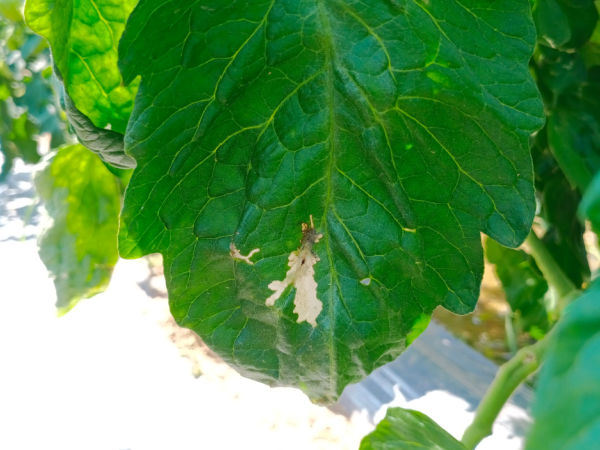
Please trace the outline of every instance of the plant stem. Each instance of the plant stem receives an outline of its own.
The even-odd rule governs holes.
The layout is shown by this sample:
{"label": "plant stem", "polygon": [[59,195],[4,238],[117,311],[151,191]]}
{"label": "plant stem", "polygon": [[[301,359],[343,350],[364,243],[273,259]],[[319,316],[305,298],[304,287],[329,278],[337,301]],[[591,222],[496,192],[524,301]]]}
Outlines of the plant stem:
{"label": "plant stem", "polygon": [[559,299],[559,309],[562,310],[574,292],[577,292],[577,288],[565,274],[544,244],[537,236],[532,229],[525,242],[528,246],[532,256],[549,284],[556,289]]}
{"label": "plant stem", "polygon": [[550,333],[541,340],[534,344],[519,350],[514,357],[501,366],[494,380],[477,408],[473,422],[466,430],[462,438],[462,442],[468,450],[474,449],[481,440],[492,433],[492,426],[503,406],[518,386],[539,368],[541,360],[548,344]]}
{"label": "plant stem", "polygon": [[518,340],[517,333],[514,326],[512,314],[509,311],[505,316],[505,327],[506,339],[507,345],[511,353],[515,355],[518,350]]}
{"label": "plant stem", "polygon": [[[552,333],[550,333],[536,343],[520,350],[511,359],[501,366],[494,380],[477,408],[473,422],[466,430],[462,438],[462,442],[468,450],[472,450],[487,436],[491,434],[493,424],[505,403],[517,388],[524,381],[539,368]],[[547,281],[557,292],[559,299],[559,309],[562,310],[570,300],[579,292],[577,288],[566,275],[543,243],[532,229],[526,242],[533,257]]]}

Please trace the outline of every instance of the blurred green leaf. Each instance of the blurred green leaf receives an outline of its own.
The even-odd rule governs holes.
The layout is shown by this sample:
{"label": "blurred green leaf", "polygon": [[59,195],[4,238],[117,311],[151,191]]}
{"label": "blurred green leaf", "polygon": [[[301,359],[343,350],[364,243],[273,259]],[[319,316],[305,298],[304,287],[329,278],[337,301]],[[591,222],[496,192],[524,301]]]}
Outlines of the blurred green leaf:
{"label": "blurred green leaf", "polygon": [[[600,123],[595,115],[600,113],[600,109],[595,114],[582,108],[558,109],[548,117],[547,129],[549,145],[559,164],[572,184],[577,187],[583,192],[588,186],[600,165]],[[600,101],[597,106],[600,107]]]}
{"label": "blurred green leaf", "polygon": [[486,239],[485,249],[488,261],[495,265],[496,272],[502,284],[508,302],[513,313],[514,320],[518,322],[519,328],[525,331],[533,331],[536,336],[546,331],[549,326],[548,316],[544,302],[544,298],[549,286],[531,256],[522,250],[516,250],[505,247],[490,239]]}
{"label": "blurred green leaf", "polygon": [[[539,215],[543,223],[543,241],[556,260],[561,262],[565,272],[576,286],[581,286],[589,279],[590,273],[583,236],[585,230],[576,213],[581,196],[600,167],[600,79],[597,68],[590,67],[579,50],[550,48],[544,45],[538,45],[532,63],[546,108],[547,122],[545,128],[534,137],[533,148],[536,188],[540,202]],[[592,11],[593,24],[577,21],[578,16],[591,7],[589,1],[568,2],[537,2],[535,8],[557,8],[557,14],[563,19],[547,22],[549,28],[555,27],[554,32],[559,32],[561,24],[584,27],[591,33],[597,22],[597,15]]]}
{"label": "blurred green leaf", "polygon": [[583,45],[593,33],[598,18],[598,14],[593,0],[533,0],[533,15],[538,33],[538,38],[547,45],[554,48],[569,49],[577,48]]}
{"label": "blurred green leaf", "polygon": [[7,112],[6,106],[0,103],[0,150],[4,158],[4,160],[0,174],[0,181],[6,178],[12,166],[14,160],[19,158],[28,163],[37,163],[40,159],[37,149],[37,142],[35,138],[39,130],[36,124],[32,122],[26,113],[24,113],[13,119]]}
{"label": "blurred green leaf", "polygon": [[362,439],[359,450],[402,450],[417,449],[446,450],[465,450],[464,446],[436,423],[426,415],[417,411],[399,408],[389,408],[386,417],[379,423],[374,431]]}
{"label": "blurred green leaf", "polygon": [[105,289],[110,279],[113,268],[118,259],[117,244],[118,221],[121,199],[119,180],[109,172],[98,157],[80,144],[61,148],[46,168],[36,176],[36,187],[53,222],[40,239],[40,255],[48,270],[52,273],[57,293],[57,307],[61,313],[68,311],[81,299],[89,297]]}
{"label": "blurred green leaf", "polygon": [[15,104],[25,109],[30,117],[38,124],[40,133],[51,133],[51,141],[50,148],[54,149],[64,144],[67,139],[67,133],[64,121],[58,107],[58,100],[52,87],[51,82],[39,71],[33,72],[31,77],[26,84],[25,92],[23,96],[14,99]]}
{"label": "blurred green leaf", "polygon": [[17,155],[26,162],[31,163],[35,163],[40,160],[40,156],[37,151],[37,143],[33,136],[38,133],[38,128],[36,124],[31,121],[27,113],[24,113],[12,121],[9,132],[7,134],[0,137],[2,147],[8,147],[9,151],[15,155]]}
{"label": "blurred green leaf", "polygon": [[55,148],[66,141],[66,132],[51,83],[44,71],[50,63],[50,55],[42,39],[27,29],[20,11],[21,1],[7,1],[0,3],[0,11],[5,14],[0,17],[0,150],[4,158],[0,179],[7,176],[14,160],[19,158],[28,163],[36,163],[41,157],[37,154],[39,134],[51,133],[50,148]]}
{"label": "blurred green leaf", "polygon": [[538,379],[533,407],[534,423],[527,438],[526,450],[571,450],[596,449],[600,440],[600,283],[594,283],[584,294],[566,309],[563,317],[556,326]]}
{"label": "blurred green leaf", "polygon": [[547,106],[551,109],[555,108],[558,97],[564,94],[571,94],[580,84],[585,82],[587,78],[587,69],[584,61],[579,52],[565,52],[542,46],[538,46],[534,54],[539,87],[544,95]]}
{"label": "blurred green leaf", "polygon": [[565,273],[578,288],[590,278],[590,272],[585,245],[583,240],[584,226],[577,218],[577,210],[581,197],[578,190],[569,183],[546,144],[544,129],[537,136],[532,149],[534,160],[536,189],[540,206],[538,216],[543,224],[543,234],[541,238],[548,250],[556,260],[560,262]]}
{"label": "blurred green leaf", "polygon": [[138,0],[110,0],[102,2],[80,2],[72,0],[27,0],[25,10],[25,14],[28,25],[36,32],[48,39],[52,50],[54,63],[60,77],[64,83],[67,92],[78,109],[92,121],[96,127],[104,128],[109,127],[116,132],[124,133],[133,105],[133,101],[137,88],[136,82],[124,87],[117,65],[117,46],[127,18]]}
{"label": "blurred green leaf", "polygon": [[579,52],[565,52],[541,47],[535,52],[534,65],[539,87],[546,105],[547,122],[544,132],[547,146],[552,152],[561,169],[573,186],[584,192],[594,175],[600,168],[600,67],[587,67],[583,58]]}
{"label": "blurred green leaf", "polygon": [[19,21],[21,18],[21,14],[20,9],[22,5],[23,1],[21,0],[0,0],[0,17],[2,16],[8,20],[8,21],[15,22]]}
{"label": "blurred green leaf", "polygon": [[[589,67],[596,66],[600,66],[600,21],[598,21],[595,28],[593,33],[589,40],[581,49],[581,53],[587,66]],[[595,2],[597,10],[600,10],[600,0],[596,0]]]}
{"label": "blurred green leaf", "polygon": [[594,231],[598,234],[600,234],[600,172],[597,174],[585,193],[579,207],[579,215],[582,220],[589,220]]}
{"label": "blurred green leaf", "polygon": [[584,227],[576,215],[581,196],[600,167],[600,73],[596,67],[589,67],[579,51],[565,51],[538,46],[532,63],[546,107],[547,121],[546,127],[535,136],[533,150],[536,184],[541,207],[539,215],[543,220],[544,230],[543,240],[551,254],[561,263],[565,272],[576,286],[582,286],[589,278],[590,273],[583,237]]}

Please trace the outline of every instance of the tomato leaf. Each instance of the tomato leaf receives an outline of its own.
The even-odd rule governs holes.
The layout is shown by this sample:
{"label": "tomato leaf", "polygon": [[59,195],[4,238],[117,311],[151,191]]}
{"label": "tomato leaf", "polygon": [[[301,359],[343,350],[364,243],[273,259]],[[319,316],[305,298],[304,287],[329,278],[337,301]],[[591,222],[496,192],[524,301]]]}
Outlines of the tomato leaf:
{"label": "tomato leaf", "polygon": [[114,131],[124,133],[133,104],[133,100],[137,87],[136,82],[124,87],[117,65],[118,53],[116,49],[126,21],[137,0],[110,0],[105,2],[64,0],[27,0],[25,8],[25,18],[30,28],[47,39],[51,46],[55,70],[64,83],[67,92],[78,109],[92,121],[97,127],[104,128],[108,126]]}
{"label": "tomato leaf", "polygon": [[579,52],[571,53],[541,48],[536,54],[536,63],[535,67],[538,79],[548,110],[548,119],[545,131],[548,145],[560,167],[573,186],[584,192],[596,172],[600,167],[600,67],[586,68],[584,60]]}
{"label": "tomato leaf", "polygon": [[386,417],[377,425],[376,429],[361,441],[360,450],[404,450],[415,449],[448,450],[465,450],[464,446],[429,417],[417,411],[398,408],[389,408]]}
{"label": "tomato leaf", "polygon": [[126,169],[135,167],[135,160],[124,152],[124,136],[114,131],[100,128],[95,126],[90,119],[78,110],[67,93],[65,96],[65,110],[69,121],[80,143],[101,157],[102,160],[115,167],[121,169]]}
{"label": "tomato leaf", "polygon": [[544,297],[548,289],[548,285],[532,257],[523,251],[507,248],[488,238],[485,245],[486,256],[489,262],[495,265],[495,269],[502,286],[511,309],[521,328],[525,331],[532,331],[538,335],[547,331],[549,326],[547,313],[544,302]]}
{"label": "tomato leaf", "polygon": [[581,47],[589,39],[593,32],[598,19],[598,13],[593,0],[533,0],[533,13],[540,40],[547,45],[555,48],[570,49]]}
{"label": "tomato leaf", "polygon": [[[583,283],[589,281],[590,272],[583,235],[585,228],[577,216],[577,210],[582,197],[579,191],[571,185],[558,165],[543,139],[536,139],[536,143],[533,148],[536,190],[538,194],[540,209],[537,215],[543,226],[543,235],[540,236],[548,250],[557,261],[562,261],[561,265],[565,273],[577,287],[581,287]],[[544,137],[543,131],[538,134],[538,138]]]}
{"label": "tomato leaf", "polygon": [[593,229],[596,234],[600,234],[600,173],[597,173],[592,182],[586,191],[580,203],[578,212],[581,220],[589,220]]}
{"label": "tomato leaf", "polygon": [[570,450],[595,448],[600,439],[600,351],[600,285],[596,282],[578,299],[566,309],[564,317],[558,322],[539,376],[533,408],[534,423],[527,439],[526,449]]}
{"label": "tomato leaf", "polygon": [[46,168],[36,176],[36,188],[53,222],[40,238],[40,255],[44,263],[53,276],[57,294],[57,307],[60,313],[65,313],[74,306],[80,299],[89,297],[103,291],[108,284],[114,266],[118,258],[117,243],[118,221],[121,199],[119,183],[116,177],[111,174],[98,157],[79,144],[61,148]]}
{"label": "tomato leaf", "polygon": [[527,0],[499,0],[482,8],[479,1],[260,1],[207,2],[186,4],[176,1],[141,0],[131,16],[120,44],[120,63],[126,83],[140,75],[142,80],[125,139],[126,151],[138,161],[126,194],[120,232],[120,253],[127,257],[163,252],[171,309],[178,323],[191,328],[241,373],[272,385],[299,385],[315,400],[332,401],[346,385],[396,357],[405,348],[407,335],[439,304],[457,313],[471,312],[477,300],[482,272],[481,230],[507,246],[517,246],[528,233],[534,211],[532,167],[527,138],[543,124],[541,101],[527,67],[536,36]]}

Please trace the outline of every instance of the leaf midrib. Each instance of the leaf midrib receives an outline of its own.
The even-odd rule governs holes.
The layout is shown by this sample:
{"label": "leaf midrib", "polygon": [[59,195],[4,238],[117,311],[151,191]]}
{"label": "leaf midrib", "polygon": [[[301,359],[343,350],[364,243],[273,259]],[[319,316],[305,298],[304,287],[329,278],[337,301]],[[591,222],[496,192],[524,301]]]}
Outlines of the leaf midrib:
{"label": "leaf midrib", "polygon": [[[335,383],[337,386],[337,363],[334,340],[335,320],[334,282],[341,295],[341,292],[335,268],[332,249],[331,248],[327,217],[332,200],[333,183],[332,180],[334,171],[336,166],[335,161],[335,107],[334,66],[334,48],[332,36],[333,34],[327,11],[323,2],[319,1],[317,5],[319,18],[323,27],[322,40],[323,46],[325,50],[325,59],[327,88],[328,92],[329,122],[330,127],[329,134],[329,161],[326,178],[327,182],[327,191],[321,224],[323,228],[323,232],[329,265],[330,280],[328,313],[330,329],[328,335],[329,341],[330,383]],[[337,390],[335,384],[331,390],[336,393]]]}

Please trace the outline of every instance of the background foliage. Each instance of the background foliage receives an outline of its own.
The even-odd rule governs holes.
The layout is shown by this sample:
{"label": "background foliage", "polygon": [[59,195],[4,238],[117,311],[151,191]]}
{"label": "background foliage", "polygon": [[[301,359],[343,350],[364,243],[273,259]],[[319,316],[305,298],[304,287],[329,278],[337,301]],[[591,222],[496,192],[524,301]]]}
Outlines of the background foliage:
{"label": "background foliage", "polygon": [[47,132],[50,136],[50,148],[56,148],[65,142],[65,128],[52,86],[50,62],[50,54],[44,40],[26,27],[20,11],[22,1],[4,1],[0,3],[0,150],[3,161],[0,173],[0,180],[7,176],[16,158],[21,159],[28,163],[37,163],[41,157],[38,151],[37,136]]}
{"label": "background foliage", "polygon": [[[38,193],[53,221],[40,240],[40,255],[54,279],[57,292],[57,308],[60,313],[68,311],[79,301],[105,289],[118,257],[116,236],[122,193],[130,173],[103,164],[101,160],[79,145],[73,145],[74,135],[84,134],[86,144],[113,156],[118,145],[122,154],[122,135],[115,140],[110,130],[100,130],[87,123],[80,115],[73,119],[77,127],[71,125],[61,107],[65,105],[64,91],[60,81],[53,77],[51,54],[45,40],[27,27],[22,14],[22,2],[18,0],[0,2],[0,149],[3,159],[1,179],[8,175],[15,159],[21,159],[27,163],[38,163],[44,155],[39,150],[47,149],[47,166],[38,176],[36,182]],[[112,54],[116,74],[116,48]],[[66,8],[55,8],[67,14]],[[117,149],[116,162],[121,160]],[[129,109],[133,101],[129,98]]]}

